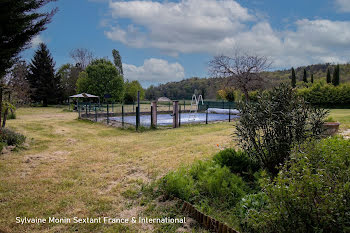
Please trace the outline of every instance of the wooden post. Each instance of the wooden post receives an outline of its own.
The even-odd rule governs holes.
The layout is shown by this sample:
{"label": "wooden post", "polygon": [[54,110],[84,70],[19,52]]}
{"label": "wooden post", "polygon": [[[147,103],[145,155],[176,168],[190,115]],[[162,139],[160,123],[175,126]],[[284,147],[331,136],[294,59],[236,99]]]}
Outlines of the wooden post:
{"label": "wooden post", "polygon": [[155,101],[154,100],[151,104],[151,126],[153,127],[157,127],[157,102]]}
{"label": "wooden post", "polygon": [[178,128],[179,126],[179,101],[173,101],[173,128]]}
{"label": "wooden post", "polygon": [[86,114],[85,117],[88,118],[88,111],[87,107],[88,105],[86,103],[85,110]]}
{"label": "wooden post", "polygon": [[185,110],[185,106],[186,104],[184,99],[183,103],[184,101],[184,112]]}

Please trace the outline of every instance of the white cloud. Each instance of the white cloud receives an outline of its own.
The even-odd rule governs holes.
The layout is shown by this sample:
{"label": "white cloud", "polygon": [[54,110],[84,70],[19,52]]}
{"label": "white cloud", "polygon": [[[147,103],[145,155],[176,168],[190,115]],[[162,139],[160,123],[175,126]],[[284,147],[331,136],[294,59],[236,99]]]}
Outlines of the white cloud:
{"label": "white cloud", "polygon": [[337,9],[341,12],[350,12],[350,0],[337,0],[335,1],[338,8]]}
{"label": "white cloud", "polygon": [[177,63],[170,63],[165,60],[153,58],[145,60],[143,65],[138,67],[134,65],[128,64],[123,64],[124,76],[126,79],[131,80],[145,81],[158,82],[160,83],[170,81],[180,81],[185,77],[185,73],[184,69],[181,64]]}
{"label": "white cloud", "polygon": [[31,47],[34,48],[38,46],[39,44],[44,42],[42,38],[41,39],[40,35],[36,35],[36,36],[32,38],[31,43]]}
{"label": "white cloud", "polygon": [[[311,20],[302,19],[295,22],[295,29],[279,31],[272,28],[269,22],[245,8],[233,0],[182,0],[176,3],[172,2],[132,1],[118,1],[108,3],[114,19],[125,18],[131,20],[131,24],[125,27],[118,25],[108,28],[105,33],[108,38],[136,48],[155,48],[170,55],[177,55],[181,53],[196,53],[203,52],[213,55],[222,54],[229,54],[235,47],[243,50],[270,57],[274,62],[274,67],[287,67],[322,62],[346,62],[349,53],[350,43],[350,21]],[[340,1],[338,2],[349,3],[350,1]]]}

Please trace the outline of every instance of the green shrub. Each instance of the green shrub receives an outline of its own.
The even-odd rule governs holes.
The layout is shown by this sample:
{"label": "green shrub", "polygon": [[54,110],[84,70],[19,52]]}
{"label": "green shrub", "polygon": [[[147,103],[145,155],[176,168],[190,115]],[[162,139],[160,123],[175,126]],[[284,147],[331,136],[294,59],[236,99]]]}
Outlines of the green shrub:
{"label": "green shrub", "polygon": [[167,194],[173,195],[184,200],[189,201],[190,201],[190,199],[198,194],[197,190],[195,188],[194,182],[193,178],[189,175],[187,170],[185,168],[181,168],[177,171],[171,172],[166,175],[162,180],[162,187]]}
{"label": "green shrub", "polygon": [[249,102],[240,103],[240,117],[236,127],[239,145],[245,150],[252,159],[261,164],[262,167],[267,169],[272,175],[277,175],[279,166],[285,162],[289,157],[291,149],[297,143],[303,142],[309,138],[319,137],[323,132],[323,127],[324,119],[328,112],[324,110],[315,108],[309,105],[290,87],[283,84],[268,93],[259,94],[257,103]]}
{"label": "green shrub", "polygon": [[258,192],[260,193],[253,194],[249,194],[243,197],[239,204],[238,202],[237,209],[237,215],[240,221],[241,228],[245,231],[243,232],[249,232],[251,227],[249,224],[252,224],[251,219],[249,219],[250,216],[254,214],[254,215],[259,213],[263,208],[265,208],[268,203],[268,196],[263,192]]}
{"label": "green shrub", "polygon": [[267,178],[264,180],[263,187],[268,198],[268,203],[262,209],[255,211],[249,211],[246,220],[247,227],[246,232],[350,232],[350,140],[345,140],[338,138],[329,138],[319,142],[315,142],[299,148],[298,152],[293,153],[289,162],[284,165],[282,170],[272,182]]}
{"label": "green shrub", "polygon": [[253,173],[259,170],[259,165],[254,161],[250,159],[246,152],[240,151],[242,150],[237,151],[234,149],[230,148],[221,151],[214,156],[213,160],[217,163],[223,167],[223,166],[227,166],[233,174],[234,173],[243,176],[247,175],[249,173]]}
{"label": "green shrub", "polygon": [[0,142],[0,154],[2,152],[3,148],[7,146],[8,145],[4,142]]}
{"label": "green shrub", "polygon": [[192,165],[189,169],[181,168],[177,171],[169,173],[163,178],[162,187],[167,194],[173,195],[188,201],[197,202],[201,201],[203,199],[207,198],[211,204],[229,206],[235,206],[245,194],[247,188],[241,177],[238,176],[230,172],[229,168],[220,166],[212,161],[204,161],[206,162],[199,161]]}
{"label": "green shrub", "polygon": [[198,186],[200,191],[203,195],[218,201],[224,205],[230,206],[234,206],[245,194],[246,188],[242,178],[230,172],[230,170],[226,167],[221,167],[217,165],[208,168],[202,175],[199,180]]}
{"label": "green shrub", "polygon": [[12,119],[16,119],[16,115],[15,111],[10,111],[7,117],[8,120]]}
{"label": "green shrub", "polygon": [[25,140],[25,136],[19,133],[17,133],[8,128],[3,128],[2,130],[1,137],[1,141],[7,143],[7,144],[12,146],[13,145],[21,145]]}
{"label": "green shrub", "polygon": [[312,104],[327,107],[331,107],[340,106],[338,107],[350,106],[350,84],[342,84],[338,86],[333,86],[332,84],[328,84],[323,82],[319,82],[314,84],[308,88],[300,88],[298,91],[298,95],[302,96],[306,101]]}

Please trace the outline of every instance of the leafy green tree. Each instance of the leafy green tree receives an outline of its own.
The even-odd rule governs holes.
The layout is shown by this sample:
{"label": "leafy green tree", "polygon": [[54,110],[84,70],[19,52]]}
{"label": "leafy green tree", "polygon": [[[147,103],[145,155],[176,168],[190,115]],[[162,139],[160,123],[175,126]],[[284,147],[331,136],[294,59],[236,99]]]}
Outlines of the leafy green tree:
{"label": "leafy green tree", "polygon": [[[46,29],[46,26],[51,20],[57,9],[55,9],[48,13],[40,12],[41,13],[35,11],[53,0],[1,0],[0,5],[0,77],[0,81],[2,81],[3,77],[16,61],[19,53],[29,45],[33,37],[37,35],[40,32]],[[2,106],[2,87],[1,85],[0,90],[0,106]],[[1,114],[2,108],[0,108],[0,132],[1,130]]]}
{"label": "leafy green tree", "polygon": [[330,71],[328,67],[327,72],[327,80],[326,78],[327,83],[331,83],[332,81]]}
{"label": "leafy green tree", "polygon": [[124,97],[124,81],[123,76],[121,76],[116,68],[109,60],[103,59],[98,59],[91,62],[87,67],[85,72],[81,72],[77,81],[77,92],[84,92],[102,97],[106,94],[111,94],[113,101],[123,101]]}
{"label": "leafy green tree", "polygon": [[11,93],[10,96],[11,96],[11,100],[17,105],[21,105],[28,104],[30,101],[30,88],[29,83],[27,79],[28,73],[28,66],[25,61],[18,61],[14,66],[9,76],[8,85],[9,88]]}
{"label": "leafy green tree", "polygon": [[340,83],[340,69],[339,64],[335,67],[333,75],[332,83],[334,86],[338,86]]}
{"label": "leafy green tree", "polygon": [[58,76],[55,76],[55,71],[54,69],[55,63],[47,47],[44,43],[41,43],[33,58],[29,67],[30,73],[29,71],[28,79],[31,89],[31,98],[35,101],[42,102],[43,106],[47,106],[49,104],[55,104],[59,102],[62,98],[62,92],[60,84],[60,80]]}
{"label": "leafy green tree", "polygon": [[307,74],[306,69],[304,69],[303,78],[303,82],[305,83],[309,82],[307,80]]}
{"label": "leafy green tree", "polygon": [[292,71],[291,84],[294,89],[296,86],[296,76],[294,68],[292,66]]}
{"label": "leafy green tree", "polygon": [[113,49],[112,52],[114,63],[119,73],[119,74],[123,75],[122,60],[120,54],[118,50]]}
{"label": "leafy green tree", "polygon": [[74,66],[68,63],[63,65],[58,69],[57,74],[58,75],[61,82],[61,86],[63,90],[63,98],[66,99],[70,96],[76,94],[76,83],[78,79],[79,75],[79,74],[82,70],[83,69],[79,67],[81,66]]}
{"label": "leafy green tree", "polygon": [[140,92],[140,99],[144,99],[145,95],[145,92],[140,83],[136,80],[129,82],[128,79],[125,83],[125,90],[124,101],[127,102],[135,102],[137,99],[137,94],[139,90]]}

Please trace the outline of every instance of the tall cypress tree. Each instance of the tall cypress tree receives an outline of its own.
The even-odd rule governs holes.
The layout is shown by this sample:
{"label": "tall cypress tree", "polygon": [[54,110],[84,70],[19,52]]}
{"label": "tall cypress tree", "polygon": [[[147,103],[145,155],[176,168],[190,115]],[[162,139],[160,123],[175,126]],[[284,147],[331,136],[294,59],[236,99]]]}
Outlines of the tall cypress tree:
{"label": "tall cypress tree", "polygon": [[309,82],[307,80],[307,74],[306,69],[304,69],[303,80],[304,84],[305,83]]}
{"label": "tall cypress tree", "polygon": [[338,86],[340,83],[340,69],[339,64],[335,67],[333,75],[332,83],[334,86]]}
{"label": "tall cypress tree", "polygon": [[296,86],[296,77],[294,68],[292,66],[292,71],[291,84],[294,89]]}
{"label": "tall cypress tree", "polygon": [[55,76],[54,68],[55,64],[51,55],[47,47],[44,43],[41,43],[33,58],[29,67],[30,73],[29,71],[28,79],[31,89],[31,99],[38,102],[42,102],[43,106],[47,106],[49,104],[55,104],[60,100],[61,94],[59,75]]}
{"label": "tall cypress tree", "polygon": [[312,73],[311,76],[311,83],[314,83],[314,78]]}
{"label": "tall cypress tree", "polygon": [[327,82],[327,83],[331,83],[332,82],[331,77],[330,71],[328,67],[327,72],[327,80],[326,78]]}
{"label": "tall cypress tree", "polygon": [[119,74],[123,75],[122,60],[120,54],[118,50],[113,49],[112,52],[112,54],[114,59],[114,63],[119,73]]}

